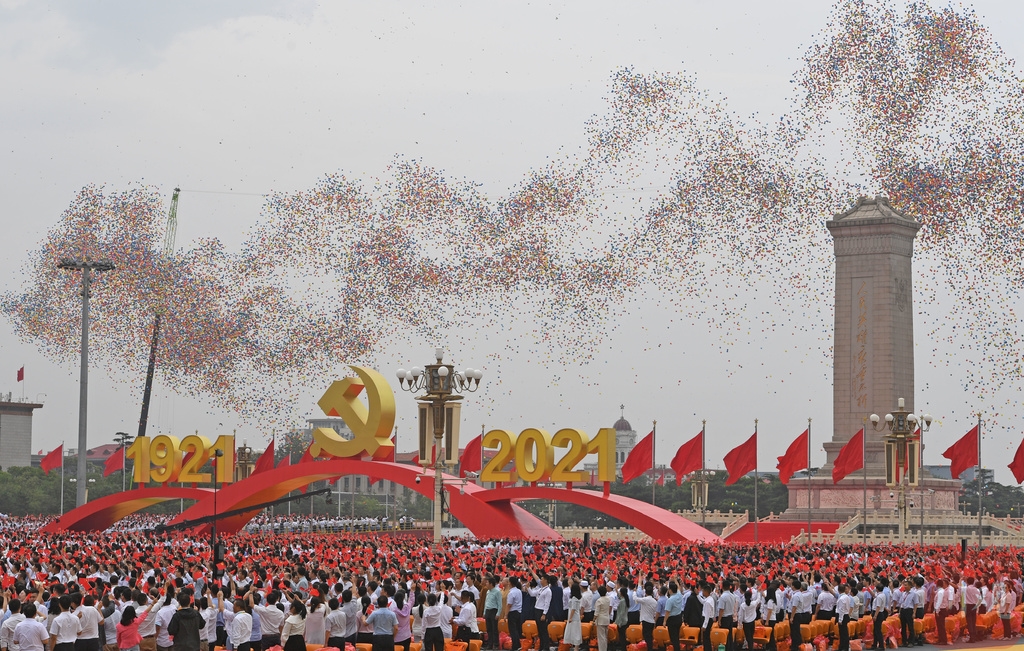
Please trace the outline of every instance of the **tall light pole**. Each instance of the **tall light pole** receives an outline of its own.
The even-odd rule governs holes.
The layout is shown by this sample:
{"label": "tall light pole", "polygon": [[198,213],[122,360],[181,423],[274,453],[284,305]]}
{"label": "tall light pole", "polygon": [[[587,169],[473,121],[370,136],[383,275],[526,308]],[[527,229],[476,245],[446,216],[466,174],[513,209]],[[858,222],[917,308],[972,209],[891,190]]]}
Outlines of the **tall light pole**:
{"label": "tall light pole", "polygon": [[922,434],[928,431],[933,417],[928,414],[919,417],[905,409],[905,400],[899,397],[897,410],[884,416],[885,424],[880,424],[880,416],[871,413],[870,420],[875,431],[889,430],[885,436],[886,484],[890,487],[898,487],[897,507],[899,522],[899,540],[904,543],[908,525],[906,491],[907,486],[917,487],[919,481],[918,466],[918,457],[920,453],[920,439],[915,436],[915,428],[920,428]]}
{"label": "tall light pole", "polygon": [[88,341],[91,287],[91,271],[109,271],[114,269],[114,265],[110,261],[98,260],[63,258],[58,262],[58,268],[65,270],[81,270],[82,287],[81,291],[82,303],[80,382],[79,428],[78,439],[77,480],[76,506],[82,506],[86,503],[87,495],[86,473],[87,431],[88,371]]}
{"label": "tall light pole", "polygon": [[[428,437],[433,434],[434,456],[434,483],[433,540],[436,545],[441,542],[443,486],[442,464],[446,463],[453,466],[458,462],[458,435],[462,396],[455,392],[474,392],[479,389],[483,371],[470,368],[458,372],[453,365],[443,363],[443,348],[435,348],[435,363],[407,370],[400,368],[396,373],[402,389],[411,392],[425,391],[423,395],[418,396],[420,421],[420,463],[425,467],[429,464]],[[444,459],[440,453],[446,441]]]}

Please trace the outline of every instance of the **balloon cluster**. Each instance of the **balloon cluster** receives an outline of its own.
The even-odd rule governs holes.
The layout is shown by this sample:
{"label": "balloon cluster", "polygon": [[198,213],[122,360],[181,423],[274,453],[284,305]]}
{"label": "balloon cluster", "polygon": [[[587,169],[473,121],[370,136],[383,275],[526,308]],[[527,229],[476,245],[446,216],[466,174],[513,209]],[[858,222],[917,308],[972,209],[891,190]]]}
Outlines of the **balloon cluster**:
{"label": "balloon cluster", "polygon": [[[258,225],[238,252],[227,252],[215,241],[203,242],[164,261],[158,254],[164,208],[151,187],[111,193],[90,185],[79,193],[26,268],[25,289],[5,296],[2,307],[19,332],[58,359],[71,359],[77,350],[77,277],[55,270],[60,256],[111,257],[119,268],[96,279],[94,342],[112,372],[142,372],[155,311],[166,319],[159,350],[160,370],[177,390],[211,396],[260,419],[292,412],[291,399],[305,379],[386,348],[397,332],[433,333],[439,323],[481,323],[500,341],[515,324],[530,324],[533,349],[566,362],[586,362],[609,331],[615,311],[644,294],[719,332],[722,348],[787,327],[816,338],[821,360],[831,353],[831,253],[824,222],[864,193],[885,193],[896,209],[921,221],[917,286],[920,300],[949,295],[952,307],[930,325],[930,340],[958,345],[955,361],[936,347],[935,364],[954,364],[966,390],[986,401],[1005,386],[1021,386],[1021,338],[1014,303],[1024,279],[1021,185],[1024,180],[1024,88],[1013,64],[972,12],[912,3],[901,16],[885,2],[841,0],[794,75],[794,108],[776,121],[744,123],[685,74],[617,70],[611,77],[606,111],[586,124],[589,147],[529,173],[501,199],[489,199],[471,182],[450,179],[421,161],[398,159],[373,186],[329,174],[307,190],[269,194]],[[771,311],[753,308],[746,288],[755,281],[772,292]],[[274,389],[261,392],[259,378],[275,378]]]}

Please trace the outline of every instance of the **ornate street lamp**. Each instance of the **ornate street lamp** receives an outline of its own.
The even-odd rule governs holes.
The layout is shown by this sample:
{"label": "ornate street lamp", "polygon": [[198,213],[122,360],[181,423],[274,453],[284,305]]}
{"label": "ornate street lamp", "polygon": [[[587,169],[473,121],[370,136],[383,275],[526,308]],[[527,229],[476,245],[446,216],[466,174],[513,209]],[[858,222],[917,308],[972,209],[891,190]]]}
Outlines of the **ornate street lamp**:
{"label": "ornate street lamp", "polygon": [[[459,432],[462,394],[479,390],[483,373],[478,369],[455,370],[454,365],[443,363],[444,352],[442,348],[435,348],[436,363],[410,369],[399,368],[396,373],[402,390],[412,393],[423,391],[416,399],[419,403],[419,462],[425,468],[430,465],[430,438],[432,434],[434,450],[438,452],[434,459],[434,486],[433,539],[436,544],[441,542],[443,486],[442,464],[453,466],[458,462]],[[443,460],[439,452],[443,446],[445,451]]]}
{"label": "ornate street lamp", "polygon": [[[885,424],[880,424],[881,418],[876,414],[871,414],[870,419],[874,431],[889,430],[885,437],[886,485],[892,488],[898,486],[898,494],[897,509],[899,521],[899,539],[904,542],[908,525],[907,519],[908,515],[906,492],[907,486],[917,487],[919,480],[918,471],[921,449],[920,437],[914,433],[918,427],[922,434],[929,431],[933,418],[929,414],[919,417],[905,409],[905,400],[899,397],[897,410],[884,416]],[[901,472],[904,467],[907,472]]]}

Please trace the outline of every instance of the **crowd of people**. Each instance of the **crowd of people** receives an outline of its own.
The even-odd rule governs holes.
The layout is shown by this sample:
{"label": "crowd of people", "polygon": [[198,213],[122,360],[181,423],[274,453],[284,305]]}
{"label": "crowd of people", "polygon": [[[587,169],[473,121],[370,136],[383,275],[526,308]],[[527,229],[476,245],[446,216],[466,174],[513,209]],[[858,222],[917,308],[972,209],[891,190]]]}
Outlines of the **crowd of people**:
{"label": "crowd of people", "polygon": [[[625,635],[610,640],[609,629],[639,624],[647,649],[654,649],[654,627],[667,625],[671,646],[679,651],[681,626],[752,630],[758,624],[791,621],[791,649],[800,649],[801,624],[816,618],[843,622],[869,616],[880,622],[893,613],[912,622],[900,638],[905,646],[920,643],[913,630],[913,619],[931,611],[937,622],[961,609],[971,618],[986,611],[1008,616],[1021,601],[1020,555],[1006,548],[971,549],[963,559],[956,549],[925,546],[662,544],[627,541],[542,541],[450,539],[439,547],[414,537],[346,534],[282,533],[260,530],[225,537],[224,561],[211,569],[208,535],[182,533],[155,535],[141,531],[43,534],[35,521],[23,521],[20,528],[8,521],[0,550],[0,586],[4,592],[0,644],[3,651],[194,651],[207,651],[216,645],[239,651],[260,651],[281,645],[286,651],[305,651],[307,644],[345,649],[347,644],[370,643],[379,651],[421,642],[426,651],[443,651],[446,639],[479,640],[485,649],[520,648],[523,635],[536,633],[542,651],[553,645],[547,634],[550,622],[564,622],[562,643],[574,647],[587,644],[581,633],[584,623],[593,626],[599,651],[625,649]],[[838,626],[840,650],[850,650],[845,626]],[[749,649],[754,636],[745,633],[743,644]],[[977,633],[969,629],[966,640],[977,641]],[[726,648],[740,647],[730,636]],[[711,636],[705,633],[703,643],[709,649]]]}
{"label": "crowd of people", "polygon": [[415,525],[413,518],[404,515],[397,518],[385,516],[332,516],[303,514],[271,515],[264,513],[252,519],[246,524],[245,531],[252,533],[270,533],[281,534],[304,533],[361,533],[412,529]]}

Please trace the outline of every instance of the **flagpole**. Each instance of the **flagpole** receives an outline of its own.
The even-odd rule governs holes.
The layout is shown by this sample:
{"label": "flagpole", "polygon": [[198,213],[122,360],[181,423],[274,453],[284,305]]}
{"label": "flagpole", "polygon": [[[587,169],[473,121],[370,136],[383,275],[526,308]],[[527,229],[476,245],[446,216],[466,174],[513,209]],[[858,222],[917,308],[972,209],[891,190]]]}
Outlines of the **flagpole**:
{"label": "flagpole", "polygon": [[656,500],[655,493],[656,483],[655,479],[656,467],[655,455],[656,443],[656,420],[654,420],[652,427],[652,466],[651,464],[652,471],[651,478],[652,498],[651,505],[655,505]]}
{"label": "flagpole", "polygon": [[122,492],[126,491],[126,450],[125,441],[122,441],[121,450],[122,448]]}
{"label": "flagpole", "polygon": [[978,531],[979,551],[981,550],[983,542],[982,533],[982,496],[981,473],[982,464],[981,457],[982,423],[980,411],[977,415],[978,419],[978,464],[976,470],[976,480],[978,488]]}
{"label": "flagpole", "polygon": [[807,442],[807,476],[808,480],[807,491],[808,504],[807,515],[807,539],[809,545],[811,542],[811,527],[812,513],[811,498],[812,494],[811,485],[811,425],[812,419],[808,417],[808,426],[807,431],[808,435]]}
{"label": "flagpole", "polygon": [[758,532],[758,486],[759,480],[758,475],[756,453],[757,455],[757,445],[758,421],[755,417],[755,429],[754,433],[755,441],[755,465],[754,508],[754,541],[756,545],[759,541]]}
{"label": "flagpole", "polygon": [[701,492],[700,498],[701,510],[701,520],[702,527],[706,528],[706,503],[707,489],[705,467],[706,469],[705,456],[705,444],[706,438],[705,434],[706,428],[706,420],[702,420],[701,441],[701,453],[702,457],[701,464],[701,480],[699,489]]}
{"label": "flagpole", "polygon": [[61,479],[60,502],[60,511],[62,516],[64,513],[64,494],[65,490],[64,481],[64,457],[63,442],[62,440],[61,449]]}
{"label": "flagpole", "polygon": [[867,417],[863,418],[862,435],[862,466],[863,488],[863,544],[867,545],[867,474],[866,451],[866,429]]}

